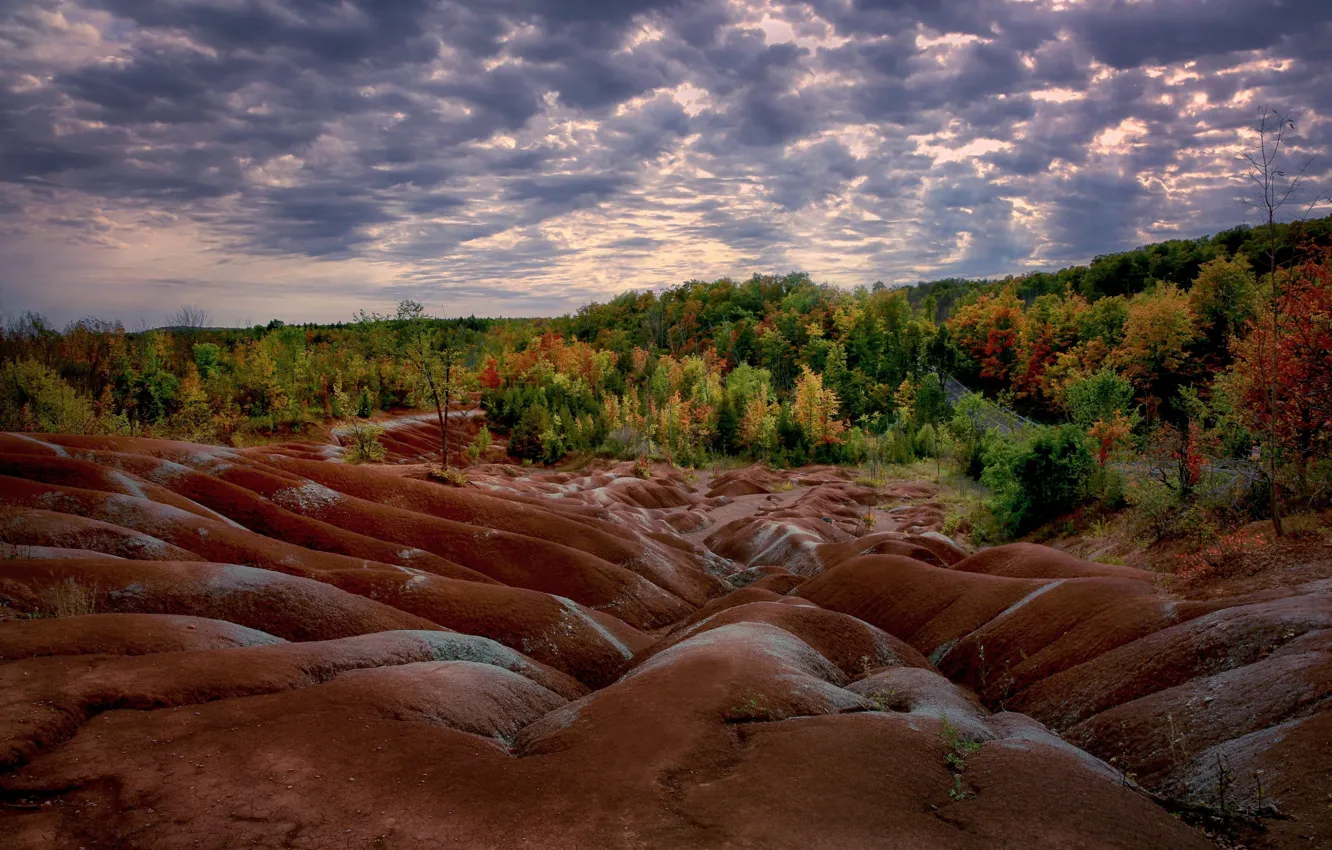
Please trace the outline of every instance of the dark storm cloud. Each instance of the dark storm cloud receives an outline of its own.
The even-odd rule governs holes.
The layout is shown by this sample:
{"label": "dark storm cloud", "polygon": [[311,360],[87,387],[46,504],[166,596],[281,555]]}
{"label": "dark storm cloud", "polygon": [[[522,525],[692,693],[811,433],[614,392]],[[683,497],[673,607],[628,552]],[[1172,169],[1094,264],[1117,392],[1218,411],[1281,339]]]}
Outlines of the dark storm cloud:
{"label": "dark storm cloud", "polygon": [[1147,0],[1131,3],[1118,0],[1090,4],[1073,15],[1072,28],[1098,59],[1121,70],[1147,64],[1165,64],[1238,51],[1262,50],[1290,39],[1293,34],[1328,29],[1329,7],[1325,0]]}
{"label": "dark storm cloud", "polygon": [[[749,264],[798,265],[842,283],[954,273],[989,274],[1076,260],[1134,244],[1164,225],[1192,233],[1239,219],[1234,147],[1261,102],[1297,114],[1299,156],[1327,151],[1332,135],[1332,9],[1324,0],[1095,0],[1065,4],[1000,0],[488,0],[45,0],[0,4],[0,253],[19,251],[32,236],[77,233],[86,244],[127,244],[193,224],[212,263],[266,256],[386,262],[414,287],[444,287],[477,299],[594,275],[564,306],[609,286],[659,284]],[[62,271],[57,255],[30,261],[56,280]],[[698,268],[704,243],[720,268]]]}

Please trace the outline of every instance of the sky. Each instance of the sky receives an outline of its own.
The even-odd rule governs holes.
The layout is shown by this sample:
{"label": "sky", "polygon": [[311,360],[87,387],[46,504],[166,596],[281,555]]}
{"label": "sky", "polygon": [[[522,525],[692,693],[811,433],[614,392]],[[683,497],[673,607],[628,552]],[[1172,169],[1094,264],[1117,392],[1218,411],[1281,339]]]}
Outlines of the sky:
{"label": "sky", "polygon": [[1197,237],[1252,220],[1241,154],[1255,146],[1259,107],[1276,108],[1296,120],[1286,161],[1296,168],[1312,155],[1311,186],[1332,187],[1332,3],[1318,0],[293,0],[0,0],[0,314],[37,310],[59,324],[88,315],[152,325],[185,304],[206,309],[216,325],[341,320],[412,297],[438,315],[556,315],[633,288],[797,270],[840,286],[1053,269],[1162,238]]}

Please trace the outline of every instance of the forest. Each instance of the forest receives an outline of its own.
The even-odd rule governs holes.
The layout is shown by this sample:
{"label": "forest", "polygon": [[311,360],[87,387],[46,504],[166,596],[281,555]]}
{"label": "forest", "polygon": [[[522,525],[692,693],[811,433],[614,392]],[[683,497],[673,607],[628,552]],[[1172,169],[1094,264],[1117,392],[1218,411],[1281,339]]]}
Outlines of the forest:
{"label": "forest", "polygon": [[[866,466],[872,478],[893,465],[925,460],[980,481],[987,496],[967,521],[982,540],[1019,537],[1075,508],[1090,517],[1131,507],[1148,536],[1193,535],[1205,540],[1232,524],[1332,501],[1332,223],[1332,217],[1289,226],[1237,228],[1199,239],[1169,241],[1095,258],[1089,265],[989,280],[946,279],[904,287],[820,285],[803,273],[688,282],[659,292],[632,292],[549,319],[438,319],[406,300],[392,314],[361,313],[345,324],[213,328],[194,310],[160,328],[129,331],[117,323],[87,317],[60,329],[33,313],[8,318],[0,338],[0,430],[135,435],[234,445],[323,436],[335,422],[351,426],[354,460],[376,460],[376,418],[390,412],[479,403],[514,459],[552,465],[576,456],[662,459],[689,468],[741,457],[783,467],[832,462]],[[477,460],[492,434],[483,428],[474,445],[446,447],[445,466]]]}

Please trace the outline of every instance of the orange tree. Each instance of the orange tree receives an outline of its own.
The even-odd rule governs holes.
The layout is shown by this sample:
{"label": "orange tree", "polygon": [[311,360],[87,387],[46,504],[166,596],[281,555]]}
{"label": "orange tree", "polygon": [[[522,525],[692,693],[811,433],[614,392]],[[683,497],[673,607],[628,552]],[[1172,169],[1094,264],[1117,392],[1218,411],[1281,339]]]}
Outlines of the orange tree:
{"label": "orange tree", "polygon": [[1160,283],[1155,288],[1132,299],[1129,303],[1122,341],[1112,356],[1124,376],[1132,381],[1149,410],[1155,413],[1163,413],[1164,403],[1173,399],[1181,386],[1188,385],[1197,373],[1196,362],[1190,354],[1190,347],[1199,336],[1188,295],[1172,284]]}
{"label": "orange tree", "polygon": [[1001,386],[1009,382],[1020,358],[1019,346],[1025,323],[1023,305],[1011,287],[991,295],[982,295],[973,303],[960,308],[948,323],[952,335],[961,349],[969,355],[979,368],[979,378],[996,386]]}

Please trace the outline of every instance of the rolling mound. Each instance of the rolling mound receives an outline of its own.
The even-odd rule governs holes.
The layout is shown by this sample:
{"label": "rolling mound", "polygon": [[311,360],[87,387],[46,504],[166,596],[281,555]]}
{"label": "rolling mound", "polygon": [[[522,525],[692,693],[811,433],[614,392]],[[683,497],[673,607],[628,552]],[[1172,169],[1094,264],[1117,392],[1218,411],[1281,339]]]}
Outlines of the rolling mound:
{"label": "rolling mound", "polygon": [[[389,464],[346,466],[337,445],[297,444],[234,449],[147,439],[0,434],[0,834],[5,848],[198,847],[575,847],[1208,848],[1211,837],[1252,847],[1332,846],[1327,765],[1332,763],[1332,583],[1321,581],[1229,598],[1181,599],[1146,574],[1022,543],[968,554],[940,532],[944,514],[932,484],[866,489],[846,470],[824,467],[689,474],[658,464],[646,479],[628,462],[553,472],[488,463],[470,468],[468,487],[431,481],[418,461],[439,447],[430,421],[408,416],[388,429]],[[449,424],[463,435],[477,424],[467,411],[452,411]]]}

